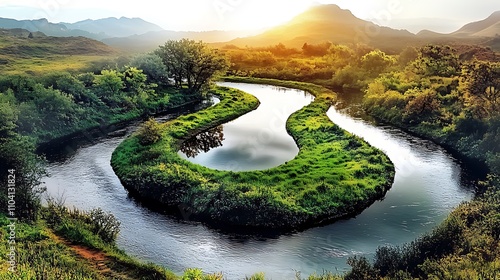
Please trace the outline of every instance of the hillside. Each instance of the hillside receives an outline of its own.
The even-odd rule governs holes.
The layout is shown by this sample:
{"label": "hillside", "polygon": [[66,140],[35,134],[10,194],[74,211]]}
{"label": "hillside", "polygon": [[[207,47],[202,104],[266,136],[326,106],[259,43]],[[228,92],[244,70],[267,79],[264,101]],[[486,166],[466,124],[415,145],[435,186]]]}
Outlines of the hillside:
{"label": "hillside", "polygon": [[40,32],[30,32],[29,30],[17,28],[19,29],[0,29],[0,73],[4,74],[13,73],[34,73],[60,70],[64,71],[84,68],[91,63],[113,56],[118,55],[118,51],[98,41],[84,37],[57,37],[47,36]]}
{"label": "hillside", "polygon": [[0,54],[3,56],[7,55],[15,57],[25,58],[42,57],[53,55],[109,55],[117,52],[115,50],[101,42],[84,37],[58,37],[46,36],[42,33],[35,33],[32,38],[29,38],[29,33],[33,34],[27,30],[19,29],[10,30],[0,29],[0,36],[1,40],[0,47]]}
{"label": "hillside", "polygon": [[104,38],[113,37],[123,37],[157,31],[161,31],[164,29],[159,26],[139,18],[131,18],[123,17],[117,18],[112,17],[103,19],[93,20],[90,19],[73,23],[61,23],[69,29],[75,30],[82,30],[94,34],[98,34]]}
{"label": "hillside", "polygon": [[262,34],[252,37],[236,39],[227,43],[239,46],[263,46],[274,45],[278,43],[282,43],[288,46],[301,47],[306,42],[312,44],[328,41],[339,44],[360,43],[366,43],[380,48],[389,49],[395,48],[410,44],[416,40],[416,36],[405,30],[397,30],[386,27],[382,27],[368,21],[357,18],[348,10],[344,10],[334,4],[316,6],[297,16],[289,22],[281,26],[272,29]]}
{"label": "hillside", "polygon": [[458,30],[450,34],[452,36],[463,37],[472,36],[493,37],[500,34],[500,11],[496,11],[486,19],[480,21],[474,22],[467,24]]}

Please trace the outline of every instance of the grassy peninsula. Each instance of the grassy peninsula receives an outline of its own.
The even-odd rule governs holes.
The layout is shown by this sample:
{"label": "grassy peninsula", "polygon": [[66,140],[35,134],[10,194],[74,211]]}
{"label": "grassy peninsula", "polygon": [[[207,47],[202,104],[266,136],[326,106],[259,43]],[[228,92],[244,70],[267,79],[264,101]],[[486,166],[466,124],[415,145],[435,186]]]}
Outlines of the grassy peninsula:
{"label": "grassy peninsula", "polygon": [[221,98],[221,102],[215,106],[157,126],[160,137],[155,143],[144,143],[144,130],[123,142],[114,152],[111,163],[120,180],[130,191],[144,200],[157,203],[173,211],[181,211],[190,218],[215,225],[291,229],[306,227],[352,215],[359,212],[376,200],[382,198],[391,185],[394,174],[394,169],[389,159],[380,151],[370,146],[362,140],[346,132],[330,121],[325,114],[335,97],[335,93],[323,87],[306,83],[238,78],[229,80],[271,84],[307,90],[316,97],[314,102],[291,115],[287,122],[287,129],[301,150],[296,158],[278,167],[263,171],[237,172],[218,171],[194,164],[180,158],[177,153],[183,141],[198,133],[233,119],[257,107],[259,102],[251,95],[234,89],[218,88],[214,93]]}

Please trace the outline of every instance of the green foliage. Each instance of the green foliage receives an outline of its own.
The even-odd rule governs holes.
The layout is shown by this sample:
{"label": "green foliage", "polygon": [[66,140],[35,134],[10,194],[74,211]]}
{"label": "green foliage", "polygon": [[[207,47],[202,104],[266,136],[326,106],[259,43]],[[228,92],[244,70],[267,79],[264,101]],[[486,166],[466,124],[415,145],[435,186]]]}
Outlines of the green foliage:
{"label": "green foliage", "polygon": [[[283,45],[257,48],[241,48],[225,47],[224,51],[231,61],[230,73],[237,76],[265,78],[311,82],[331,87],[364,89],[370,81],[386,71],[390,71],[396,64],[395,57],[363,45],[345,46],[324,42],[316,45],[305,43],[301,52]],[[283,53],[289,53],[284,57]]]}
{"label": "green foliage", "polygon": [[185,39],[178,41],[169,40],[155,52],[162,60],[167,69],[169,76],[174,79],[175,84],[178,88],[182,88],[185,83],[189,94],[202,94],[204,90],[208,89],[213,78],[222,73],[227,69],[228,63],[225,56],[221,55],[218,50],[210,48],[206,43]]}
{"label": "green foliage", "polygon": [[122,79],[123,75],[115,70],[102,70],[100,75],[96,75],[94,79],[94,87],[98,95],[107,105],[111,107],[115,107],[119,106],[119,100],[121,91],[124,87],[124,83]]}
{"label": "green foliage", "polygon": [[138,131],[138,136],[140,140],[139,140],[142,145],[150,145],[155,143],[160,140],[161,136],[161,131],[160,126],[158,122],[152,118],[151,118],[142,125],[141,126]]}
{"label": "green foliage", "polygon": [[460,65],[458,57],[455,50],[448,46],[434,45],[428,45],[419,49],[419,53],[418,58],[414,61],[413,66],[417,74],[428,76],[435,76],[450,77],[455,75],[460,72]]}
{"label": "green foliage", "polygon": [[9,137],[6,133],[16,128],[18,132],[35,138],[37,143],[43,142],[79,131],[104,126],[118,122],[160,112],[178,105],[199,100],[199,96],[187,96],[181,95],[179,90],[165,86],[159,89],[155,83],[148,82],[147,77],[140,69],[132,67],[124,67],[122,71],[114,70],[103,70],[101,74],[86,73],[75,75],[65,72],[55,72],[39,77],[18,76],[4,76],[0,78],[0,137]]}
{"label": "green foliage", "polygon": [[167,69],[161,58],[157,55],[153,53],[148,54],[144,54],[134,57],[130,63],[131,66],[140,69],[142,69],[144,74],[146,74],[149,82],[158,84],[159,85],[164,86],[168,84],[168,74]]}
{"label": "green foliage", "polygon": [[100,236],[104,242],[112,243],[115,242],[120,230],[120,222],[115,218],[113,214],[109,213],[105,213],[102,209],[99,208],[91,210],[88,214],[88,221],[92,228],[92,232]]}
{"label": "green foliage", "polygon": [[[40,201],[40,195],[44,192],[44,188],[40,187],[41,180],[46,174],[43,164],[43,159],[34,153],[35,149],[34,143],[28,138],[14,134],[15,135],[7,139],[0,139],[0,177],[5,179],[5,183],[1,185],[0,204],[4,205],[0,212],[11,215],[11,217],[32,221],[36,219],[41,206]],[[8,211],[7,205],[13,205],[7,201],[14,201],[16,206],[12,209],[12,216]],[[12,190],[7,181],[11,182],[14,189]]]}
{"label": "green foliage", "polygon": [[379,279],[378,272],[370,263],[365,257],[350,257],[347,262],[351,267],[351,269],[344,277],[345,280],[355,280],[359,279],[370,280],[375,280]]}
{"label": "green foliage", "polygon": [[382,73],[383,72],[388,68],[394,64],[395,64],[395,59],[392,57],[379,50],[374,50],[365,55],[361,58],[362,67],[366,70],[370,72]]}
{"label": "green foliage", "polygon": [[[450,64],[455,68],[457,54],[451,48],[444,46],[428,46],[420,50],[420,55],[412,65],[422,64],[431,65],[435,69],[428,73],[421,72],[421,68],[408,67],[403,70],[382,75],[369,84],[363,101],[364,107],[368,112],[379,118],[435,140],[452,147],[468,157],[477,159],[488,164],[491,170],[496,172],[498,168],[499,153],[496,142],[500,136],[497,126],[499,108],[498,73],[498,63],[476,61],[464,64],[460,77],[448,77],[451,72],[447,70]],[[442,75],[428,77],[431,73]],[[438,67],[444,67],[442,71],[437,71]]]}
{"label": "green foliage", "polygon": [[463,89],[465,91],[467,100],[472,105],[472,110],[478,118],[488,118],[499,115],[500,109],[500,63],[495,63],[476,61],[474,62],[465,64],[461,77],[462,77]]}
{"label": "green foliage", "polygon": [[[360,210],[385,194],[394,174],[390,161],[380,152],[359,139],[347,133],[331,122],[325,114],[335,97],[334,93],[320,86],[303,83],[272,80],[233,78],[229,80],[259,83],[265,83],[302,89],[313,93],[316,97],[314,102],[293,114],[288,120],[287,129],[301,150],[294,160],[278,167],[263,171],[242,172],[238,173],[212,170],[181,159],[177,154],[182,142],[203,131],[233,119],[257,106],[258,102],[254,97],[236,90],[222,88],[215,92],[223,100],[215,106],[197,113],[181,117],[161,125],[162,139],[149,146],[140,145],[140,132],[124,142],[113,153],[112,166],[126,187],[140,194],[143,199],[152,200],[177,210],[179,205],[188,209],[190,218],[233,225],[282,228],[293,228],[330,218],[335,219]],[[369,156],[377,156],[381,161],[369,162]]]}

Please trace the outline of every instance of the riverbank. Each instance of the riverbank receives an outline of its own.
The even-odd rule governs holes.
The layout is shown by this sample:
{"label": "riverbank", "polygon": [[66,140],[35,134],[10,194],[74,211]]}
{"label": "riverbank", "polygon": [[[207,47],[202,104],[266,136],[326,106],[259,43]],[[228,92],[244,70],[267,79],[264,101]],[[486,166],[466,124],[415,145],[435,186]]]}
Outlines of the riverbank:
{"label": "riverbank", "polygon": [[183,141],[191,136],[227,121],[229,116],[236,118],[256,106],[255,101],[245,105],[252,96],[236,90],[219,89],[218,94],[222,100],[216,106],[161,125],[162,139],[149,146],[140,145],[137,134],[123,142],[115,151],[111,160],[113,168],[125,187],[142,200],[162,205],[171,212],[176,212],[191,220],[198,220],[217,227],[270,228],[290,230],[310,227],[357,214],[375,201],[383,197],[392,184],[394,169],[389,159],[380,151],[370,146],[362,140],[344,131],[330,121],[326,114],[336,96],[333,92],[319,86],[303,83],[249,79],[253,83],[267,83],[306,90],[316,97],[314,102],[291,115],[287,122],[287,130],[301,150],[296,158],[282,165],[268,170],[236,173],[212,170],[181,159],[177,153]]}

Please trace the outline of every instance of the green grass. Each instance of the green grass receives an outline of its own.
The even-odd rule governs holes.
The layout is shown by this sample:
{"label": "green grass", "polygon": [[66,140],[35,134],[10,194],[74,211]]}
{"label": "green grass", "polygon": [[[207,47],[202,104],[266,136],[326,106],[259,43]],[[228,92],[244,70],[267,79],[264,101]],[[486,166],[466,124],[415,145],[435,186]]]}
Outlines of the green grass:
{"label": "green grass", "polygon": [[17,74],[28,73],[34,75],[41,75],[48,72],[61,71],[67,71],[74,72],[89,68],[94,63],[107,59],[115,57],[119,55],[118,51],[98,41],[82,37],[43,37],[27,38],[26,34],[16,32],[7,30],[0,30],[0,73],[4,74]]}
{"label": "green grass", "polygon": [[344,131],[330,121],[326,113],[335,97],[334,93],[323,87],[306,83],[234,78],[230,81],[272,84],[306,90],[316,97],[314,102],[291,115],[287,122],[287,129],[301,150],[296,158],[278,167],[262,171],[240,172],[218,171],[194,164],[180,158],[177,153],[182,142],[195,134],[233,119],[255,108],[258,103],[252,95],[233,89],[218,88],[216,94],[223,100],[215,106],[199,112],[185,116],[161,125],[162,137],[157,143],[145,146],[140,145],[137,134],[126,140],[114,151],[111,162],[114,169],[124,185],[132,192],[146,200],[153,201],[178,210],[179,205],[184,205],[191,219],[195,219],[216,225],[226,225],[288,229],[313,226],[323,222],[355,214],[382,197],[391,185],[394,174],[392,163],[382,152],[370,146],[362,140]]}

